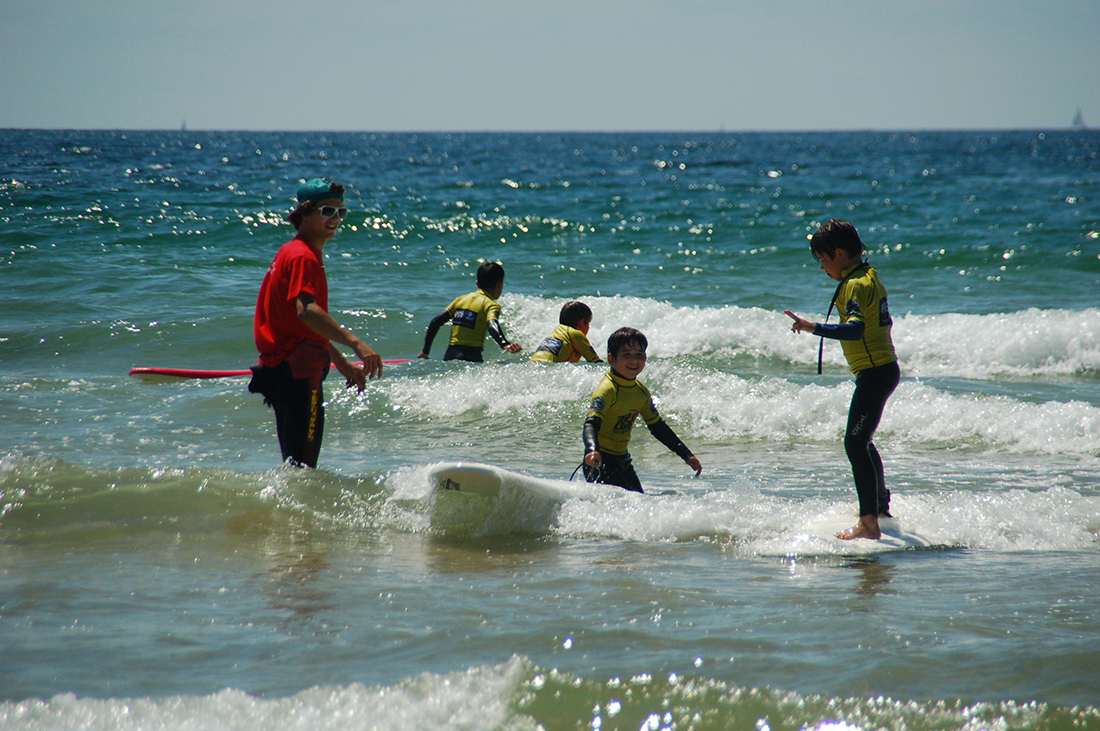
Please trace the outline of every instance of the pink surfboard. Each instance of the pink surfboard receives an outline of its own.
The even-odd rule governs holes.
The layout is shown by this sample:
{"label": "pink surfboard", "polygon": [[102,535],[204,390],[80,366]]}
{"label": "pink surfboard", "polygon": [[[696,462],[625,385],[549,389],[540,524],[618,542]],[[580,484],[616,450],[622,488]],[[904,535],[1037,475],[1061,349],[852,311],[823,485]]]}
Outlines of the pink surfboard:
{"label": "pink surfboard", "polygon": [[[194,379],[209,379],[233,377],[250,376],[252,372],[248,369],[238,370],[214,370],[138,367],[130,370],[129,375],[136,379],[148,382],[164,382]],[[389,365],[409,363],[411,359],[401,359],[397,360],[383,360],[383,365]],[[362,362],[358,362],[354,364],[362,366]]]}

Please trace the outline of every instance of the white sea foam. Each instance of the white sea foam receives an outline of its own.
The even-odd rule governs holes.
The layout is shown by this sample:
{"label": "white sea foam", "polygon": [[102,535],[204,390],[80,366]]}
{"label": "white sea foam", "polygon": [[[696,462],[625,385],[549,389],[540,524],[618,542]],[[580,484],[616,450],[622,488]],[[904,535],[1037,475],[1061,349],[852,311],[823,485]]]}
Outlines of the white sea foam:
{"label": "white sea foam", "polygon": [[924,376],[953,376],[980,379],[999,377],[1063,376],[1100,371],[1100,309],[1090,308],[1081,311],[1029,309],[1011,313],[983,315],[946,314],[931,316],[907,316],[900,319],[892,330],[899,357],[907,373]]}
{"label": "white sea foam", "polygon": [[570,403],[589,396],[603,374],[602,370],[586,369],[553,368],[531,363],[500,365],[447,365],[444,370],[429,377],[394,380],[382,386],[397,409],[436,416],[453,416],[483,409],[492,415],[514,410],[524,411],[549,404]]}
{"label": "white sea foam", "polygon": [[[1100,372],[1100,310],[1093,308],[1078,310],[1041,310],[1033,308],[1010,313],[979,315],[956,314],[894,316],[893,338],[905,375],[988,379],[1002,376],[1025,377],[1065,376]],[[816,363],[819,339],[790,332],[790,319],[780,311],[736,307],[704,308],[675,307],[667,303],[631,297],[585,297],[594,314],[590,339],[601,354],[608,335],[623,324],[641,329],[650,340],[649,356],[655,359],[716,353],[780,358],[793,363]],[[558,310],[563,301],[505,294],[504,300],[514,329],[529,343],[537,343],[557,325]],[[839,343],[826,343],[823,360],[835,371],[847,372]],[[811,320],[813,313],[802,313]]]}
{"label": "white sea foam", "polygon": [[[763,489],[763,483],[747,477],[707,482],[708,487],[689,491],[642,494],[606,489],[576,492],[580,497],[564,500],[556,512],[548,512],[544,501],[522,501],[510,492],[495,500],[473,496],[464,520],[475,524],[478,535],[534,531],[578,538],[588,537],[643,542],[713,541],[736,554],[782,556],[848,555],[898,550],[898,545],[870,541],[840,542],[821,526],[855,522],[853,495],[848,487],[813,496],[789,494]],[[1042,490],[1012,488],[996,491],[961,489],[954,485],[895,493],[891,505],[898,529],[932,546],[995,551],[1066,551],[1094,548],[1100,540],[1100,497],[1059,485]],[[423,467],[409,467],[393,478],[403,496],[414,490],[410,483],[426,479]],[[427,500],[422,510],[432,511]],[[566,493],[572,487],[562,480]]]}
{"label": "white sea foam", "polygon": [[[789,319],[781,312],[773,313],[757,308],[724,307],[720,308],[688,308],[644,298],[615,296],[583,298],[593,311],[593,322],[589,337],[597,352],[606,357],[606,339],[613,331],[623,326],[635,327],[645,333],[649,342],[648,354],[653,359],[724,352],[762,356],[779,356],[794,360],[816,360],[816,339],[796,338],[789,331]],[[502,301],[509,310],[509,322],[528,342],[537,343],[557,326],[559,310],[564,301],[505,294]]]}
{"label": "white sea foam", "polygon": [[[896,442],[953,446],[967,445],[1014,452],[1100,456],[1100,408],[1081,402],[1027,402],[997,395],[946,392],[917,381],[905,381],[894,391],[878,431]],[[843,434],[853,386],[848,382],[830,386],[798,385],[779,378],[744,379],[734,375],[659,365],[651,371],[660,385],[662,410],[689,421],[693,432],[708,439],[837,440]]]}
{"label": "white sea foam", "polygon": [[[642,378],[656,395],[660,411],[684,437],[692,436],[712,441],[745,440],[788,441],[794,439],[824,442],[835,442],[843,432],[853,386],[852,381],[801,384],[775,376],[747,377],[709,367],[651,360]],[[1062,454],[1100,456],[1100,408],[1080,401],[1037,403],[991,394],[944,391],[920,381],[905,379],[892,396],[877,433],[903,444],[992,449],[1016,453]],[[538,418],[563,413],[576,420],[579,431],[589,396],[605,370],[599,367],[551,367],[530,363],[447,366],[430,377],[396,378],[377,386],[389,399],[394,408],[410,416],[447,417],[512,414]]]}
{"label": "white sea foam", "polygon": [[[640,541],[682,541],[708,537],[727,545],[734,553],[760,555],[839,555],[896,550],[888,545],[870,541],[845,542],[817,534],[815,526],[849,516],[855,524],[852,496],[796,499],[764,494],[744,484],[699,495],[648,495],[626,494],[594,501],[574,500],[562,506],[558,530],[567,535],[590,535]],[[1088,549],[1097,545],[1100,522],[1100,497],[1083,495],[1074,490],[1057,487],[1044,491],[1012,490],[994,494],[952,490],[896,495],[891,503],[901,529],[919,536],[931,545],[998,551],[1051,551]],[[809,532],[816,537],[811,541],[799,540]]]}
{"label": "white sea foam", "polygon": [[7,731],[94,731],[98,729],[124,731],[155,728],[206,731],[308,729],[312,731],[361,729],[396,730],[442,728],[485,729],[511,728],[519,730],[536,728],[534,722],[515,716],[509,705],[527,669],[524,660],[516,658],[495,667],[480,667],[447,674],[425,673],[394,686],[370,687],[358,684],[312,688],[284,698],[262,698],[230,688],[209,696],[178,696],[163,698],[131,698],[91,699],[63,693],[50,699],[0,703],[0,726]]}

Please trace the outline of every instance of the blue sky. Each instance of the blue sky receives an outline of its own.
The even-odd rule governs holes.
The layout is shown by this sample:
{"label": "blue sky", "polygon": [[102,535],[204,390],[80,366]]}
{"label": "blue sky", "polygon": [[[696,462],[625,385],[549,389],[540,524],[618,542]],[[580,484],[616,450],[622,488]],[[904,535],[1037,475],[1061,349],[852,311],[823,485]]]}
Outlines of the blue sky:
{"label": "blue sky", "polygon": [[678,130],[997,129],[1066,127],[1079,105],[1091,127],[1100,125],[1100,0],[543,0],[334,0],[316,4],[277,0],[43,0],[0,3],[0,127],[147,129],[190,129],[432,131]]}

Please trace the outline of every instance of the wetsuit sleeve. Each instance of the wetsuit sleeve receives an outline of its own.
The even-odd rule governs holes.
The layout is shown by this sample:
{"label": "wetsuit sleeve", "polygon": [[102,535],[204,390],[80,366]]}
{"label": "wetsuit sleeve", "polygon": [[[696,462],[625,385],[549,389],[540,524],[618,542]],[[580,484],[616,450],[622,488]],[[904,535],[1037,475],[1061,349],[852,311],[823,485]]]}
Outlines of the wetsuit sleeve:
{"label": "wetsuit sleeve", "polygon": [[677,436],[665,421],[662,419],[647,425],[652,435],[656,438],[670,450],[678,455],[685,461],[689,460],[694,455],[691,451]]}
{"label": "wetsuit sleeve", "polygon": [[813,334],[822,337],[840,340],[858,340],[863,337],[865,326],[863,322],[858,320],[852,320],[848,322],[840,324],[829,324],[815,323]]}
{"label": "wetsuit sleeve", "polygon": [[602,419],[595,415],[590,414],[586,419],[583,426],[582,435],[585,450],[585,454],[595,451],[599,451],[598,437],[602,424]]}
{"label": "wetsuit sleeve", "polygon": [[602,361],[586,337],[582,333],[581,338],[580,347],[579,349],[586,360],[594,363]]}
{"label": "wetsuit sleeve", "polygon": [[487,323],[488,332],[502,349],[506,348],[510,343],[504,334],[498,320],[494,318],[490,318]]}
{"label": "wetsuit sleeve", "polygon": [[451,316],[450,310],[445,310],[430,321],[424,341],[423,352],[429,354],[431,346],[438,331],[442,326]]}

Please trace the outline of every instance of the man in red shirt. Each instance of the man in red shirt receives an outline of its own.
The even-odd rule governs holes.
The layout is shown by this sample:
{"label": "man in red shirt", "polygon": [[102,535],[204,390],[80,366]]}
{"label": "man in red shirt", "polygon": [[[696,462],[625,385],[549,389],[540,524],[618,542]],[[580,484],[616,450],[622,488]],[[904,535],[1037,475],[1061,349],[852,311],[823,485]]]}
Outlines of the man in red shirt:
{"label": "man in red shirt", "polygon": [[[252,368],[254,374],[249,386],[251,392],[260,393],[275,412],[278,436],[284,460],[300,466],[316,467],[323,434],[324,418],[322,383],[332,364],[346,379],[347,387],[355,386],[362,393],[368,379],[382,376],[381,356],[328,315],[328,290],[323,258],[323,246],[333,237],[348,212],[343,205],[344,186],[317,177],[302,185],[297,192],[298,206],[286,219],[295,226],[298,235],[280,249],[262,281],[256,308],[253,332],[261,361]],[[351,364],[333,343],[350,347],[363,362],[362,367]]]}

